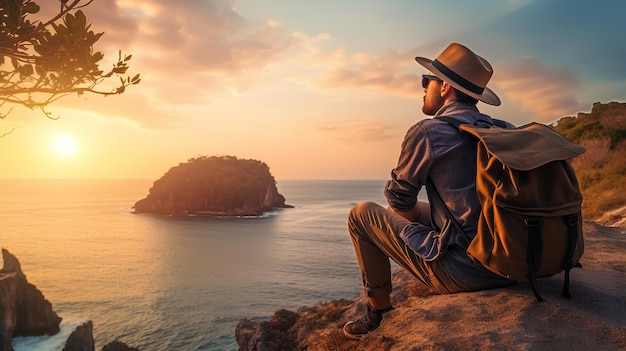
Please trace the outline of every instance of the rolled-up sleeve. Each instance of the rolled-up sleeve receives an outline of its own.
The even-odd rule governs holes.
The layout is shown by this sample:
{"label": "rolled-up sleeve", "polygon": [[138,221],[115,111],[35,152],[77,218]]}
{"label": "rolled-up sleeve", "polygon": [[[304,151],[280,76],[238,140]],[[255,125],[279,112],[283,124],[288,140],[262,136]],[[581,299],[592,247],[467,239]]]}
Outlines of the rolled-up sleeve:
{"label": "rolled-up sleeve", "polygon": [[391,179],[386,184],[384,193],[387,199],[388,203],[393,209],[404,212],[409,211],[416,203],[418,194],[425,183],[431,167],[433,163],[433,152],[428,133],[427,120],[422,120],[411,127],[407,132],[401,146],[401,150],[397,166],[391,172]]}

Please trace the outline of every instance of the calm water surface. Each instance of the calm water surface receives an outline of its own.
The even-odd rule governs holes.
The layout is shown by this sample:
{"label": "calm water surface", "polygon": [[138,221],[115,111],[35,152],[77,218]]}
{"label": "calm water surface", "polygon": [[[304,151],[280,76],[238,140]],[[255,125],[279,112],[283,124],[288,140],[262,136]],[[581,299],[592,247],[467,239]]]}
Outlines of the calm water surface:
{"label": "calm water surface", "polygon": [[354,297],[362,291],[358,267],[346,228],[347,213],[353,204],[369,199],[384,204],[383,181],[278,181],[279,192],[296,208],[279,210],[260,218],[224,218],[136,215],[131,213],[132,204],[147,194],[152,182],[145,180],[85,181],[34,181],[0,180],[0,220],[3,225],[1,245],[17,257],[28,280],[43,292],[63,321],[61,333],[53,337],[17,338],[13,344],[16,351],[45,350],[61,350],[70,332],[85,321],[93,320],[97,351],[109,342],[117,339],[143,351],[174,350],[237,350],[234,335],[236,323],[242,318],[267,319],[279,308],[294,309],[331,299]]}

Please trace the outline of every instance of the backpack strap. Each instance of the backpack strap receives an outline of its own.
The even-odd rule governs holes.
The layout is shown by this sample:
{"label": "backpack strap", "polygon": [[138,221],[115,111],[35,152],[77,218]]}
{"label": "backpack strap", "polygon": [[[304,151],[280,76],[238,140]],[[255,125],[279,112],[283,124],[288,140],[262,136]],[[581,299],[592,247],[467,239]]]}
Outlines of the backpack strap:
{"label": "backpack strap", "polygon": [[527,253],[528,275],[528,279],[534,294],[538,302],[542,302],[544,301],[536,289],[535,284],[535,273],[540,269],[540,264],[541,254],[543,250],[543,244],[541,232],[541,217],[529,217],[524,219],[528,229],[528,244]]}
{"label": "backpack strap", "polygon": [[[463,124],[469,124],[458,119],[448,116],[440,116],[435,118],[444,121],[453,126],[457,128],[458,128]],[[486,124],[503,128],[508,128],[507,122],[503,120],[492,118],[490,119],[494,122],[492,123],[486,120],[482,119],[477,120],[475,125],[478,125],[478,122],[483,122]]]}
{"label": "backpack strap", "polygon": [[498,119],[494,119],[492,118],[493,121],[495,126],[503,128],[508,128],[507,122],[503,120]]}
{"label": "backpack strap", "polygon": [[444,116],[439,116],[441,117],[437,117],[437,119],[444,121],[453,126],[457,128],[461,125],[464,124],[468,124],[462,121],[452,117]]}
{"label": "backpack strap", "polygon": [[569,289],[570,272],[574,265],[572,259],[574,252],[576,244],[578,233],[578,226],[579,214],[572,214],[564,217],[568,227],[568,252],[564,264],[564,270],[565,274],[563,290],[562,295],[565,298],[572,299]]}

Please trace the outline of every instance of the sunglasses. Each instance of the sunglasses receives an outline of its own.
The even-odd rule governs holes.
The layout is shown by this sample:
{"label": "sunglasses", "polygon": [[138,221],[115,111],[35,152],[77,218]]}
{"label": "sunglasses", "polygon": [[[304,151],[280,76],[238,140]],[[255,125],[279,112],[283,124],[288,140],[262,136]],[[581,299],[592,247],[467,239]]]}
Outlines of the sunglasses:
{"label": "sunglasses", "polygon": [[422,86],[425,90],[431,80],[437,81],[441,81],[443,80],[438,77],[433,75],[429,75],[426,74],[422,75]]}

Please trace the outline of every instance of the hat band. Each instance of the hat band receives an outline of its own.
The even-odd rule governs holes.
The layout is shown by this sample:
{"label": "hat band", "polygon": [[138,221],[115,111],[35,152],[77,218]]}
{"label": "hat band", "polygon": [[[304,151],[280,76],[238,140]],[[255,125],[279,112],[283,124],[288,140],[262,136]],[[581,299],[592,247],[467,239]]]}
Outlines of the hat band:
{"label": "hat band", "polygon": [[485,88],[480,87],[474,84],[457,74],[442,63],[436,59],[432,63],[432,65],[445,75],[450,78],[464,88],[476,94],[481,95],[483,94]]}

